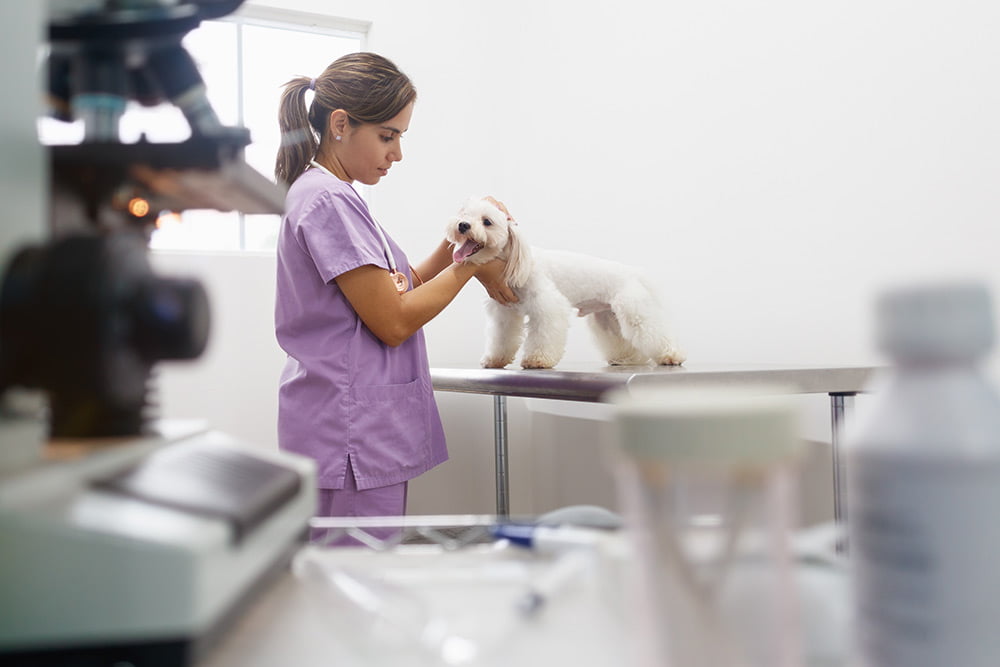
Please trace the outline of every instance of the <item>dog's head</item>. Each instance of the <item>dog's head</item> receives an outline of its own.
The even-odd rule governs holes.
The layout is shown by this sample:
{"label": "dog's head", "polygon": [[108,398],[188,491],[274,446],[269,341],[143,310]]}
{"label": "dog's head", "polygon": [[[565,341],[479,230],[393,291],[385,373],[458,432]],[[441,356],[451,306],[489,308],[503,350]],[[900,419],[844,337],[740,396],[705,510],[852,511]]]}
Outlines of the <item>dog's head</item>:
{"label": "dog's head", "polygon": [[498,208],[486,199],[470,198],[461,208],[455,217],[449,221],[446,233],[446,239],[454,245],[453,260],[458,263],[465,262],[482,264],[498,257],[505,257],[505,250],[510,240],[510,227],[506,215]]}
{"label": "dog's head", "polygon": [[446,230],[446,239],[454,245],[453,260],[458,263],[466,262],[480,264],[499,258],[507,261],[505,278],[510,286],[517,287],[525,282],[530,267],[528,263],[527,246],[522,243],[516,224],[509,221],[505,213],[485,198],[470,198],[461,208],[456,216],[450,221]]}

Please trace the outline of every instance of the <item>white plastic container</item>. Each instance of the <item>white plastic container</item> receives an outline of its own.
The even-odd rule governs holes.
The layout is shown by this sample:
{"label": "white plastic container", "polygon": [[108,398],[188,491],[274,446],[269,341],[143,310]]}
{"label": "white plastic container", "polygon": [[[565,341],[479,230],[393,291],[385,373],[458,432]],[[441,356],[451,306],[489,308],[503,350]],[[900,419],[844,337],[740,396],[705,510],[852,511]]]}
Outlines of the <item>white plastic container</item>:
{"label": "white plastic container", "polygon": [[700,390],[653,389],[614,395],[618,458],[618,483],[627,529],[634,541],[637,564],[634,587],[639,663],[647,667],[793,667],[800,664],[799,628],[790,539],[797,503],[795,467],[801,447],[795,411],[776,388],[761,388],[752,394],[721,388]]}
{"label": "white plastic container", "polygon": [[979,285],[945,285],[888,292],[878,303],[877,318],[880,348],[894,361],[892,371],[880,381],[869,417],[847,441],[849,556],[854,600],[856,649],[860,664],[869,667],[994,667],[1000,660],[1000,464],[1000,399],[978,367],[994,341],[990,294]]}

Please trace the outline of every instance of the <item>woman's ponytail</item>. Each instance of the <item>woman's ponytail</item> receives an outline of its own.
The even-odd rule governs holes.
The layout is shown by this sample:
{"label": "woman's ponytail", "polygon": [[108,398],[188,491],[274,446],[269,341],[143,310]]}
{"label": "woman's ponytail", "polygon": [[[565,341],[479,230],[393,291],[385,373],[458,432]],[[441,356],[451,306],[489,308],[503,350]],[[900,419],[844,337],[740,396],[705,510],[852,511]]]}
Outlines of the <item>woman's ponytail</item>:
{"label": "woman's ponytail", "polygon": [[280,146],[277,153],[275,168],[275,177],[278,183],[288,186],[303,173],[315,155],[319,144],[319,136],[310,124],[305,97],[312,84],[312,80],[307,77],[298,76],[286,83],[280,99],[278,117],[280,132]]}

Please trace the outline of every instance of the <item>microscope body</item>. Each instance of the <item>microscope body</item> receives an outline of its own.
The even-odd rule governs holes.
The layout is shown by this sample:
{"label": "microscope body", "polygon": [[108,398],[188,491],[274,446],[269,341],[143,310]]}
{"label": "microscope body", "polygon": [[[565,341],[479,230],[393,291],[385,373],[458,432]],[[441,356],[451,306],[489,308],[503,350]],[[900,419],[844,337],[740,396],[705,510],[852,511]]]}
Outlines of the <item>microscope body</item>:
{"label": "microscope body", "polygon": [[[219,124],[195,65],[180,41],[202,21],[235,11],[243,0],[51,0],[45,3],[1,3],[0,18],[12,44],[26,51],[0,67],[0,77],[16,103],[0,124],[8,149],[0,158],[0,186],[11,196],[0,234],[0,548],[0,596],[8,613],[0,614],[0,662],[32,665],[189,664],[198,660],[245,601],[283,568],[305,537],[315,505],[315,470],[311,460],[242,443],[195,420],[177,423],[158,419],[150,398],[155,366],[163,361],[196,359],[205,349],[210,333],[210,308],[205,290],[195,279],[158,276],[151,267],[146,246],[159,212],[203,208],[250,213],[281,213],[284,191],[244,162],[248,131]],[[181,143],[120,142],[117,125],[129,102],[180,106],[191,128],[191,137]],[[74,145],[40,146],[37,139],[37,101],[45,97],[55,117],[84,122],[84,141]],[[34,57],[43,34],[48,47],[44,76],[36,76]]]}

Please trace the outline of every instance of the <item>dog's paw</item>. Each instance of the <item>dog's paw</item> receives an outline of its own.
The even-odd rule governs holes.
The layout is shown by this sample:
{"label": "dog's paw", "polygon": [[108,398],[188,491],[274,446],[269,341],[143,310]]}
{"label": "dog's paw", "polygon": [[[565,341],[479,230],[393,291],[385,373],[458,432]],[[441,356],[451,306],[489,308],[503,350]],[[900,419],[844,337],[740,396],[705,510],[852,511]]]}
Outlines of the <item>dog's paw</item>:
{"label": "dog's paw", "polygon": [[675,350],[665,354],[655,359],[657,365],[682,365],[686,360],[686,356],[684,353]]}
{"label": "dog's paw", "polygon": [[646,365],[650,362],[648,358],[640,354],[636,353],[631,355],[609,358],[606,359],[608,366],[627,366]]}
{"label": "dog's paw", "polygon": [[558,363],[559,359],[553,359],[545,356],[529,355],[522,358],[521,363],[521,367],[524,369],[548,369],[552,368]]}
{"label": "dog's paw", "polygon": [[480,364],[482,368],[499,369],[505,368],[513,359],[506,359],[488,356],[486,356],[481,359]]}

